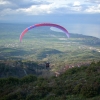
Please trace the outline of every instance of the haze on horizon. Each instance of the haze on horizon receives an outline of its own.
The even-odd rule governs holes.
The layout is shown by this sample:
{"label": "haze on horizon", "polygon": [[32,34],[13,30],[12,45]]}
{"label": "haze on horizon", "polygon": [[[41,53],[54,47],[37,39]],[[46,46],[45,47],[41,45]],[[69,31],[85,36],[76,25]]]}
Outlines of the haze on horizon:
{"label": "haze on horizon", "polygon": [[[87,28],[91,35],[97,34],[95,36],[100,38],[100,28],[99,30],[100,24],[100,0],[37,0],[17,0],[18,1],[12,0],[0,0],[0,23],[32,23],[37,22],[35,23],[50,22],[60,24],[66,27],[71,32],[78,33],[82,31],[82,26],[83,28],[83,29]],[[81,34],[87,34],[88,32],[85,33],[85,32]],[[84,25],[86,24],[90,26],[88,26]],[[79,28],[81,29],[78,29]],[[92,29],[94,30],[91,30]]]}

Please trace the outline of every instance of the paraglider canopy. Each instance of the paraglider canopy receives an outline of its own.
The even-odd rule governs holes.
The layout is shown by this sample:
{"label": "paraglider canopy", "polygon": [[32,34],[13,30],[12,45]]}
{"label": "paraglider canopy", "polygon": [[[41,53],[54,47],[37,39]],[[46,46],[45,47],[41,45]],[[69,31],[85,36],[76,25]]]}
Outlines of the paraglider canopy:
{"label": "paraglider canopy", "polygon": [[21,33],[20,37],[20,41],[21,43],[22,39],[26,32],[33,28],[37,27],[46,26],[54,27],[58,28],[64,32],[67,36],[68,37],[69,37],[69,33],[68,32],[64,27],[57,24],[49,23],[39,23],[41,24],[36,24],[31,26],[27,28]]}

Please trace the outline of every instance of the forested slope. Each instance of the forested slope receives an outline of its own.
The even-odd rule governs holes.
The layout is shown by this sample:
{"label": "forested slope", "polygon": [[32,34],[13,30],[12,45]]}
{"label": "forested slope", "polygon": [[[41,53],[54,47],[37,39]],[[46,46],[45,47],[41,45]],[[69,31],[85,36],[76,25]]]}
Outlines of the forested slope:
{"label": "forested slope", "polygon": [[26,76],[21,78],[10,77],[6,78],[1,78],[0,81],[0,100],[99,100],[100,96],[100,61],[98,62],[93,62],[89,65],[88,66],[82,65],[84,66],[71,68],[67,70],[65,71],[67,72],[62,73],[60,76],[56,77],[55,76],[47,78],[39,77],[31,75]]}

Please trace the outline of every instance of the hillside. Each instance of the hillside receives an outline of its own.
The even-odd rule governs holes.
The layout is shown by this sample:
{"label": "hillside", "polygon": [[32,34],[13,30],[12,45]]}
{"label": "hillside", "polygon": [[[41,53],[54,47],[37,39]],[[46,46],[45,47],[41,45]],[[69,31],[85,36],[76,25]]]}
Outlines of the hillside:
{"label": "hillside", "polygon": [[93,62],[89,65],[82,65],[81,67],[77,67],[77,66],[73,68],[69,69],[60,75],[61,76],[55,77],[47,78],[32,76],[34,75],[29,75],[22,78],[9,77],[7,78],[0,78],[0,100],[14,100],[16,97],[16,100],[33,100],[34,97],[34,100],[99,100],[100,96],[100,61],[98,62]]}
{"label": "hillside", "polygon": [[14,60],[4,60],[0,61],[0,78],[15,77],[20,78],[25,76],[30,75],[30,74],[39,76],[42,75],[44,70],[46,70],[45,65],[44,63],[44,65],[39,62],[28,61]]}
{"label": "hillside", "polygon": [[89,63],[93,61],[98,61],[100,58],[100,39],[95,37],[91,36],[82,35],[81,33],[79,34],[70,33],[70,38],[67,38],[65,34],[61,32],[56,32],[51,30],[50,27],[42,27],[31,30],[23,37],[22,43],[19,42],[19,38],[20,34],[25,27],[30,26],[27,24],[1,24],[2,27],[0,27],[0,60],[23,60],[37,62],[42,62],[42,63],[50,61],[52,70],[56,71],[61,69],[61,68],[66,66],[69,65],[74,65],[84,63]]}
{"label": "hillside", "polygon": [[[4,27],[8,30],[1,29],[0,32],[0,100],[12,100],[16,98],[16,100],[34,100],[47,100],[99,100],[100,96],[99,97],[100,91],[100,39],[95,37],[83,35],[81,34],[76,34],[70,33],[70,38],[66,38],[65,34],[63,34],[60,32],[54,32],[52,31],[48,28],[42,28],[31,31],[27,34],[25,36],[23,39],[22,43],[19,42],[19,36],[24,27],[23,25],[14,25],[9,26],[9,24]],[[50,63],[50,69],[46,69],[45,66],[45,62],[46,62],[49,61]],[[55,72],[58,73],[58,77],[55,77]],[[16,30],[16,26],[17,26],[18,30]]]}

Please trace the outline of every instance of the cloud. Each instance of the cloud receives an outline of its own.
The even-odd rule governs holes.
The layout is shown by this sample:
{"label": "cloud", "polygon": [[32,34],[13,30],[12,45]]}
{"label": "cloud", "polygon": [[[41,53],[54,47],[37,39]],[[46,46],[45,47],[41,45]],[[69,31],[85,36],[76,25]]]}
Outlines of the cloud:
{"label": "cloud", "polygon": [[19,12],[27,13],[27,15],[33,15],[44,14],[49,13],[47,14],[52,13],[52,8],[53,10],[52,5],[38,5],[40,6],[36,5],[32,5],[31,7],[27,8],[23,8],[16,10]]}
{"label": "cloud", "polygon": [[100,4],[96,5],[98,6],[93,6],[87,7],[89,8],[85,10],[86,12],[93,13],[100,13]]}
{"label": "cloud", "polygon": [[[99,5],[98,3],[100,2],[100,0],[85,0],[81,1],[77,0],[0,0],[0,16],[13,15],[36,15],[51,14],[59,14],[74,13],[100,13],[99,8],[100,10]],[[92,3],[95,2],[95,4]],[[87,3],[88,1],[88,5]]]}
{"label": "cloud", "polygon": [[5,15],[16,14],[20,14],[33,15],[45,14],[49,14],[53,12],[53,8],[54,9],[52,4],[46,5],[47,4],[42,5],[44,4],[40,5],[33,5],[27,8],[23,8],[15,9],[7,8],[1,11],[1,15]]}
{"label": "cloud", "polygon": [[[44,0],[37,0],[39,1],[35,0],[30,0],[32,1],[26,0],[16,0],[18,1],[12,0],[4,0],[4,1],[2,0],[2,2],[0,0],[1,5],[0,12],[1,16],[13,14],[19,14],[34,15],[38,15],[43,14],[41,15],[45,14],[58,13],[62,12],[62,7],[63,9],[63,10],[67,8],[67,3],[66,5],[64,0],[62,1],[64,2],[56,0],[55,1],[53,0],[48,1],[48,2]],[[6,3],[1,3],[3,2],[7,2]],[[7,3],[8,2],[9,2],[9,6]],[[58,10],[59,8],[59,12]],[[64,11],[63,13],[65,13]]]}
{"label": "cloud", "polygon": [[3,0],[0,0],[0,10],[2,10],[6,8],[10,8],[11,7],[16,5],[12,5],[11,2]]}
{"label": "cloud", "polygon": [[28,8],[33,5],[47,4],[49,3],[45,1],[46,2],[42,1],[30,0],[31,1],[27,0],[0,0],[0,6],[2,6],[2,10],[4,8],[16,9],[23,8]]}
{"label": "cloud", "polygon": [[0,5],[9,4],[9,1],[0,0]]}
{"label": "cloud", "polygon": [[70,13],[81,13],[82,9],[82,4],[78,1],[74,1],[73,3],[69,3],[68,5],[68,9]]}
{"label": "cloud", "polygon": [[[34,0],[28,1],[30,0],[15,0],[17,1],[13,0],[0,0],[0,12],[1,16],[13,14],[25,14],[25,12],[27,16],[27,14],[30,15],[36,15],[40,13],[41,15],[42,11],[44,13],[48,12],[46,13],[50,13],[51,12],[49,2],[44,1],[40,0],[42,1],[37,0],[39,1]],[[51,8],[52,10],[52,7]]]}
{"label": "cloud", "polygon": [[99,5],[100,1],[100,0],[86,0],[86,2],[93,3],[98,3]]}
{"label": "cloud", "polygon": [[73,4],[73,6],[80,6],[81,5],[79,1],[75,1]]}

